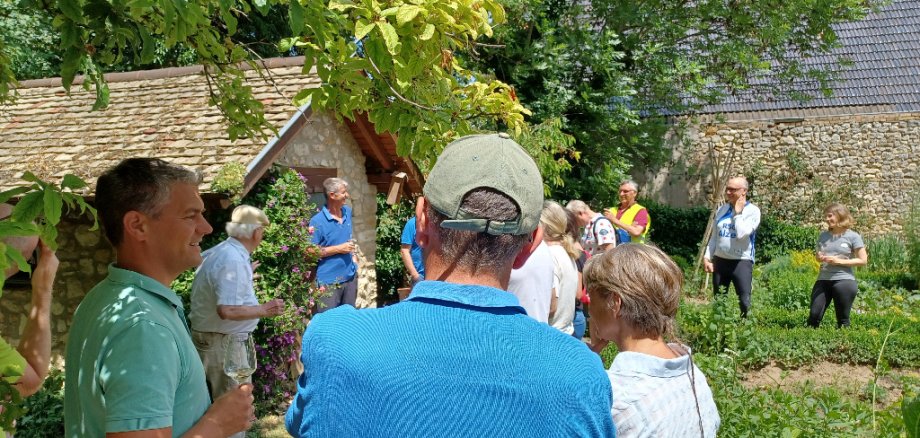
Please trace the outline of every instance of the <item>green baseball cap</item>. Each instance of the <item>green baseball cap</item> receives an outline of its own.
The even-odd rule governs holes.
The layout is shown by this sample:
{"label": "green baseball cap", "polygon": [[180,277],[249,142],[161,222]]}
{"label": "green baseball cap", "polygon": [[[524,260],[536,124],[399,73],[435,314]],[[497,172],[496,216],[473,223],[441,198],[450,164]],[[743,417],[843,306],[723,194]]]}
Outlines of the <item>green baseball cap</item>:
{"label": "green baseball cap", "polygon": [[[441,154],[428,176],[423,192],[427,201],[434,209],[448,218],[441,223],[441,227],[477,232],[486,232],[493,235],[510,234],[515,235],[526,234],[534,231],[539,223],[544,198],[542,177],[534,161],[507,133],[465,136],[449,144]],[[476,217],[460,208],[464,198],[471,191],[478,188],[488,188],[507,195],[517,204],[521,213],[516,219],[508,221],[490,220]]]}

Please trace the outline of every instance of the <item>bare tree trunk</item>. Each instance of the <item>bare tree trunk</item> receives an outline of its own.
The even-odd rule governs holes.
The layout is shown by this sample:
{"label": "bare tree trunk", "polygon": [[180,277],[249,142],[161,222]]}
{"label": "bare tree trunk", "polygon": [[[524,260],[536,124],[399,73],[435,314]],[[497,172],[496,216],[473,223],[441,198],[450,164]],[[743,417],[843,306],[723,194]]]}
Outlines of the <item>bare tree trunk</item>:
{"label": "bare tree trunk", "polygon": [[714,146],[710,144],[709,149],[709,158],[712,164],[711,173],[713,188],[713,195],[711,200],[711,211],[700,247],[694,268],[693,284],[699,282],[700,286],[699,293],[701,295],[705,294],[706,288],[710,281],[710,274],[706,273],[701,278],[700,273],[703,257],[711,235],[716,212],[723,202],[722,198],[725,182],[733,167],[735,155],[735,148],[731,147],[728,152],[721,160],[717,159]]}

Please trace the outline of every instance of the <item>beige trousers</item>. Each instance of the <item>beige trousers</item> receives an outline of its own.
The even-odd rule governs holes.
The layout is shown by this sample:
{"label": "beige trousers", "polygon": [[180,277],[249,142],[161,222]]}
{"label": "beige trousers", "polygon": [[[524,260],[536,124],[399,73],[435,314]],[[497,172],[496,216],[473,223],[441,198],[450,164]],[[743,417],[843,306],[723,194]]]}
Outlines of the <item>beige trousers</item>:
{"label": "beige trousers", "polygon": [[[235,382],[223,372],[224,339],[229,335],[219,333],[193,331],[192,332],[193,341],[200,357],[204,368],[206,379],[212,402],[228,391],[235,388],[241,383],[252,383],[251,377],[247,378],[245,382]],[[245,438],[245,431],[237,434],[231,435],[231,438]]]}

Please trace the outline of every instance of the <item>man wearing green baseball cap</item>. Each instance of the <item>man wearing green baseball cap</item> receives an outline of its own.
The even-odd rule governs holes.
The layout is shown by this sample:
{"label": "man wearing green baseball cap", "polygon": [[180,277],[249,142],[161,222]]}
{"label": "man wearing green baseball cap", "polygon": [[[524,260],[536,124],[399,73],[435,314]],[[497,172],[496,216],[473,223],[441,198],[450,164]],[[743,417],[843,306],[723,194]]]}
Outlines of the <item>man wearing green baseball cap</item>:
{"label": "man wearing green baseball cap", "polygon": [[492,436],[515,437],[546,436],[615,436],[610,414],[611,390],[602,363],[583,343],[527,316],[515,296],[505,291],[513,267],[522,265],[543,239],[539,222],[543,199],[543,182],[532,158],[505,133],[466,136],[448,145],[431,171],[416,209],[417,239],[424,252],[427,279],[417,284],[406,301],[381,309],[359,310],[345,306],[315,316],[304,336],[301,358],[305,368],[298,381],[298,392],[286,416],[286,427],[293,436],[354,436],[369,432],[385,436]]}

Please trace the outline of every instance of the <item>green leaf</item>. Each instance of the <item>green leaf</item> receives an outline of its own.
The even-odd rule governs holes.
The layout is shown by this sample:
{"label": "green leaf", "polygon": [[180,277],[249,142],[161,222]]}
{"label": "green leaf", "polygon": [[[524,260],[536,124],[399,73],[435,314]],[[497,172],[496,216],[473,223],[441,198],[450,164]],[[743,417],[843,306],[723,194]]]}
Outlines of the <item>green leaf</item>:
{"label": "green leaf", "polygon": [[77,176],[72,174],[66,174],[63,178],[61,184],[61,189],[69,189],[74,190],[83,188],[88,186],[84,180]]}
{"label": "green leaf", "polygon": [[155,41],[150,34],[145,28],[139,26],[137,30],[141,38],[142,49],[140,53],[140,63],[145,64],[152,62],[154,60],[156,45]]}
{"label": "green leaf", "polygon": [[419,37],[420,40],[425,41],[431,39],[434,34],[435,30],[435,26],[434,25],[429,23],[425,27],[423,32]]}
{"label": "green leaf", "polygon": [[300,35],[304,28],[304,17],[306,10],[300,2],[300,0],[291,0],[289,8],[289,25],[294,36]]}
{"label": "green leaf", "polygon": [[300,91],[294,96],[293,101],[295,105],[299,107],[311,101],[313,93],[320,89],[316,88],[307,88],[309,89],[304,89]]}
{"label": "green leaf", "polygon": [[257,10],[260,14],[265,15],[269,12],[270,6],[267,0],[253,0],[253,3]]}
{"label": "green leaf", "polygon": [[389,53],[393,55],[397,55],[396,48],[398,41],[398,36],[396,31],[394,27],[389,23],[384,21],[377,22],[377,28],[379,29]]}
{"label": "green leaf", "polygon": [[62,14],[71,20],[77,23],[83,23],[83,11],[81,2],[78,0],[58,0],[58,7]]}
{"label": "green leaf", "polygon": [[[31,268],[27,261],[22,254],[18,249],[10,245],[4,245],[4,252],[7,260],[13,261],[20,271],[29,273],[31,272]],[[10,266],[8,263],[6,267]]]}
{"label": "green leaf", "polygon": [[368,33],[372,31],[376,24],[375,22],[368,23],[363,20],[357,20],[355,27],[355,39],[359,40],[363,39]]}
{"label": "green leaf", "polygon": [[19,222],[25,222],[30,223],[36,219],[42,211],[43,207],[43,192],[39,191],[35,191],[27,194],[19,201],[14,208],[12,215],[13,220]]}
{"label": "green leaf", "polygon": [[43,198],[44,204],[44,213],[47,220],[50,225],[56,225],[60,222],[62,211],[63,201],[60,193],[52,188],[45,189]]}
{"label": "green leaf", "polygon": [[397,19],[397,24],[401,26],[408,22],[412,21],[419,13],[422,9],[418,6],[414,5],[407,5],[399,7],[396,15]]}
{"label": "green leaf", "polygon": [[358,7],[357,5],[350,1],[346,0],[331,0],[328,5],[328,9],[331,10],[345,11],[345,10]]}
{"label": "green leaf", "polygon": [[57,241],[58,231],[56,226],[50,224],[46,224],[41,230],[39,237],[52,251],[56,251],[58,248]]}
{"label": "green leaf", "polygon": [[110,90],[102,75],[101,74],[94,78],[96,93],[96,99],[91,110],[95,111],[106,108],[108,106],[110,99]]}
{"label": "green leaf", "polygon": [[8,237],[12,236],[16,237],[33,236],[38,234],[39,230],[35,224],[31,222],[17,222],[7,218],[7,219],[0,221],[0,236],[4,237]]}
{"label": "green leaf", "polygon": [[902,413],[908,438],[920,438],[920,396],[915,396],[911,398],[905,398],[902,402]]}
{"label": "green leaf", "polygon": [[31,191],[34,188],[21,186],[6,191],[0,192],[0,203],[4,203],[13,198],[27,192]]}

